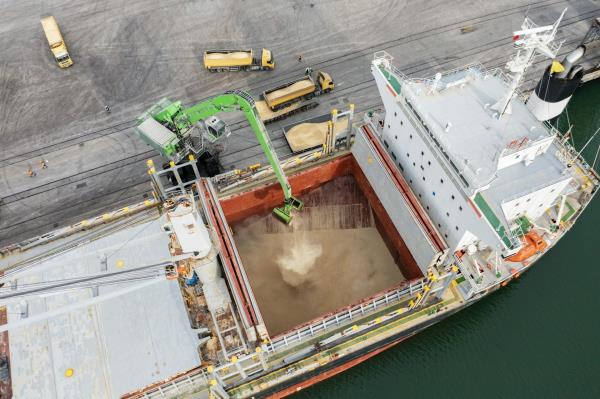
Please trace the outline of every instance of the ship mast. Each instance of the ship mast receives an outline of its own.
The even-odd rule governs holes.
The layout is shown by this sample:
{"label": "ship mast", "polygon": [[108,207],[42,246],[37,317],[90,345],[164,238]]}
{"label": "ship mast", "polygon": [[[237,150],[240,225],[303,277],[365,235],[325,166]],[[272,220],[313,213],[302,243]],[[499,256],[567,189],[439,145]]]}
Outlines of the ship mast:
{"label": "ship mast", "polygon": [[506,113],[511,114],[511,109],[510,102],[516,93],[523,77],[526,71],[533,62],[536,51],[550,58],[554,58],[564,41],[557,43],[554,40],[558,27],[567,9],[565,8],[558,19],[554,24],[540,27],[526,17],[522,25],[521,30],[513,32],[513,38],[514,46],[517,51],[513,59],[506,64],[506,68],[511,72],[512,76],[508,92],[490,108],[499,112],[498,117],[499,118]]}

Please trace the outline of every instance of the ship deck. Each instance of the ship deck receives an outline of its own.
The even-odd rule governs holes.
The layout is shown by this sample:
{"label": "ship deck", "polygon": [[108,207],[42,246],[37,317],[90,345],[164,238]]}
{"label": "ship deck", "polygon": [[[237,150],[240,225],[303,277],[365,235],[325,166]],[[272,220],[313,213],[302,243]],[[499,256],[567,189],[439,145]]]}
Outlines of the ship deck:
{"label": "ship deck", "polygon": [[[197,339],[190,328],[190,322],[176,281],[165,280],[164,274],[157,274],[141,268],[170,258],[167,235],[160,229],[165,219],[151,213],[142,219],[135,218],[130,226],[119,225],[118,229],[91,240],[88,231],[78,233],[62,240],[37,247],[30,252],[17,254],[0,259],[0,268],[24,261],[23,267],[13,271],[7,277],[21,289],[40,289],[49,285],[85,279],[102,273],[104,259],[106,273],[132,270],[126,277],[116,277],[98,287],[82,282],[64,289],[56,289],[23,298],[4,298],[2,303],[7,305],[8,321],[9,334],[12,387],[14,398],[93,398],[116,397],[200,365],[200,359],[197,349]],[[10,295],[12,284],[7,282],[0,290],[3,296]],[[72,378],[65,374],[72,369]],[[58,254],[52,255],[55,249],[61,250]]]}

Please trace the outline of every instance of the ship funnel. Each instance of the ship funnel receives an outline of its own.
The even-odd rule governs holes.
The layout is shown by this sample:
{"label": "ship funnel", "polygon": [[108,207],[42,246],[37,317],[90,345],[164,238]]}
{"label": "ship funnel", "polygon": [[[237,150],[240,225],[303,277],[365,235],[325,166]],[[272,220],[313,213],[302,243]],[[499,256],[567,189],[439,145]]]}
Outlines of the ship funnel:
{"label": "ship funnel", "polygon": [[566,107],[572,95],[578,86],[583,76],[583,67],[574,64],[581,59],[585,53],[586,47],[582,45],[574,50],[565,57],[562,63],[554,61],[552,65],[545,69],[544,74],[531,95],[527,103],[527,107],[539,121],[545,121],[553,118],[561,114]]}

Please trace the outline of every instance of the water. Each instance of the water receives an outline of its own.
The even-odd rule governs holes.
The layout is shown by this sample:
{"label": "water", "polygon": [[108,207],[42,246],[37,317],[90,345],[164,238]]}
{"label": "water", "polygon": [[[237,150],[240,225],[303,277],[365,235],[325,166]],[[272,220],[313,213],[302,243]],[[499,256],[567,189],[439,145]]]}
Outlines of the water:
{"label": "water", "polygon": [[[383,398],[421,397],[469,398],[600,398],[600,301],[598,297],[600,278],[600,259],[595,250],[600,241],[600,200],[596,197],[575,226],[552,250],[517,281],[393,348],[333,378],[307,389],[296,395],[294,399]],[[569,115],[577,148],[581,147],[600,125],[600,80],[583,85],[569,104]],[[596,138],[583,155],[592,163],[600,137]],[[563,129],[567,122],[560,120]]]}

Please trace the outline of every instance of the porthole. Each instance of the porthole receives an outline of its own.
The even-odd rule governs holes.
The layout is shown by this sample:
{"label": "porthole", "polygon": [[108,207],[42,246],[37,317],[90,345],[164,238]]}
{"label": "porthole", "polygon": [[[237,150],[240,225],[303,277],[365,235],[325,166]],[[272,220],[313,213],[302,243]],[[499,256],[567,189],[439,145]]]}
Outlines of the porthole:
{"label": "porthole", "polygon": [[442,179],[440,179],[440,183],[443,184],[444,182],[444,180]]}
{"label": "porthole", "polygon": [[425,176],[423,176],[422,179],[424,182],[426,180]]}
{"label": "porthole", "polygon": [[451,195],[451,199],[454,200],[455,198],[455,196],[453,195]]}
{"label": "porthole", "polygon": [[400,164],[402,163],[398,163],[398,165],[401,171],[404,171],[404,169],[402,165]]}
{"label": "porthole", "polygon": [[411,135],[410,133],[409,138],[412,139],[413,137],[412,133]]}
{"label": "porthole", "polygon": [[432,191],[433,196],[436,196],[435,190],[433,193]]}
{"label": "porthole", "polygon": [[391,127],[389,123],[388,125],[388,129],[392,128]]}
{"label": "porthole", "polygon": [[397,116],[397,112],[394,112],[394,116],[396,117]]}
{"label": "porthole", "polygon": [[395,137],[396,141],[398,138],[398,136],[396,134]]}
{"label": "porthole", "polygon": [[451,216],[450,215],[449,212],[446,212],[447,217]]}
{"label": "porthole", "polygon": [[408,152],[407,155],[406,153],[407,157],[410,157],[410,154]]}
{"label": "porthole", "polygon": [[463,210],[462,206],[459,206],[458,210],[459,208],[459,211],[461,211]]}
{"label": "porthole", "polygon": [[416,163],[414,161],[413,163],[413,167],[416,167]]}
{"label": "porthole", "polygon": [[425,170],[424,169],[423,165],[420,165],[421,170]]}
{"label": "porthole", "polygon": [[421,155],[424,156],[424,151],[421,151]]}
{"label": "porthole", "polygon": [[401,119],[400,124],[403,125],[403,121]]}
{"label": "porthole", "polygon": [[458,231],[459,229],[459,227],[457,226],[455,226],[455,230]]}

